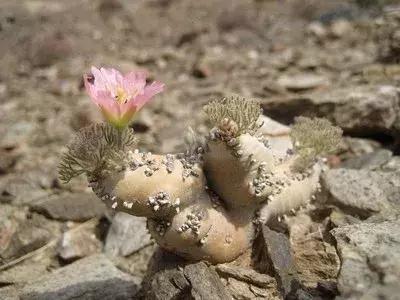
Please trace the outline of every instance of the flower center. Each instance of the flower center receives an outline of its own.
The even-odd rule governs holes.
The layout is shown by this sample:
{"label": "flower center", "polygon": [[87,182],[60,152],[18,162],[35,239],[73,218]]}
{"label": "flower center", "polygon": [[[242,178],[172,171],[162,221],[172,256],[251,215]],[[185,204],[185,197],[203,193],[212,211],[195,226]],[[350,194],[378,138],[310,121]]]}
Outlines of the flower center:
{"label": "flower center", "polygon": [[118,87],[116,91],[116,93],[115,97],[116,101],[120,103],[125,102],[127,102],[128,98],[128,93],[123,89],[124,88]]}

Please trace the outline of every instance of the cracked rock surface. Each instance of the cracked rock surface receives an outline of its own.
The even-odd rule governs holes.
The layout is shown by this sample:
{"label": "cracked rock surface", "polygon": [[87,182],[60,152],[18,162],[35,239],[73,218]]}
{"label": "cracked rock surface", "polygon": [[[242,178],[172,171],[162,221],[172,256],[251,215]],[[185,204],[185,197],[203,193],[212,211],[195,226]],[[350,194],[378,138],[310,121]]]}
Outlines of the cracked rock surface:
{"label": "cracked rock surface", "polygon": [[334,229],[332,232],[337,242],[337,246],[342,263],[341,269],[338,279],[338,288],[341,294],[344,299],[373,299],[374,296],[381,299],[394,299],[394,295],[399,295],[400,291],[400,287],[396,284],[400,279],[400,222],[396,217],[395,220],[379,222],[367,222],[359,224],[349,225]]}
{"label": "cracked rock surface", "polygon": [[74,299],[130,299],[138,290],[140,283],[140,278],[133,277],[120,271],[103,255],[94,255],[83,259],[65,267],[59,269],[53,273],[45,275],[25,286],[20,293],[20,299],[27,300]]}

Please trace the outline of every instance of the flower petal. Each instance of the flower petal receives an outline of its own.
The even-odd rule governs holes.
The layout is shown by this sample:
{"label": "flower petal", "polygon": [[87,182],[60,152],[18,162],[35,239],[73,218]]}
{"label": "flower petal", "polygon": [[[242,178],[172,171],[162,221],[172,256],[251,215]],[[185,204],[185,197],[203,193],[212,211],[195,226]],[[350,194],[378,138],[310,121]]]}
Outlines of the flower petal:
{"label": "flower petal", "polygon": [[106,90],[110,91],[113,96],[116,96],[117,94],[118,87],[121,86],[123,77],[121,73],[120,72],[116,70],[111,68],[112,69],[101,68],[100,71],[101,72],[103,81],[104,81]]}
{"label": "flower petal", "polygon": [[103,107],[115,112],[117,108],[119,109],[118,105],[111,95],[111,93],[105,90],[98,90],[96,86],[89,81],[89,78],[86,74],[84,77],[84,83],[86,90],[88,93],[92,101],[96,104]]}
{"label": "flower petal", "polygon": [[120,119],[120,123],[123,124],[127,125],[130,122],[137,111],[136,107],[133,106],[123,112]]}
{"label": "flower petal", "polygon": [[137,108],[138,110],[146,103],[155,95],[163,91],[164,89],[165,84],[155,81],[149,85],[144,88],[143,93],[144,94],[139,95],[134,99],[128,102],[127,104],[131,103],[129,102],[134,102],[134,104]]}
{"label": "flower petal", "polygon": [[131,95],[135,95],[142,94],[145,86],[146,85],[146,81],[147,73],[143,71],[137,71],[135,72],[131,72],[126,74],[123,79],[122,86],[125,91],[129,94]]}
{"label": "flower petal", "polygon": [[94,85],[97,90],[107,90],[107,81],[105,77],[102,72],[98,69],[96,67],[92,66],[91,68],[91,72],[94,77]]}
{"label": "flower petal", "polygon": [[131,72],[123,75],[115,69],[99,68],[92,66],[91,69],[94,80],[85,74],[84,81],[85,87],[92,101],[100,107],[102,113],[108,122],[117,127],[123,127],[127,125],[137,111],[155,95],[164,90],[164,84],[159,82],[154,82],[150,85],[146,85],[146,72],[142,71]]}
{"label": "flower petal", "polygon": [[109,92],[103,91],[98,91],[95,99],[93,99],[96,104],[102,108],[103,111],[104,109],[107,113],[115,118],[119,118],[121,115],[121,111],[120,106],[115,100]]}

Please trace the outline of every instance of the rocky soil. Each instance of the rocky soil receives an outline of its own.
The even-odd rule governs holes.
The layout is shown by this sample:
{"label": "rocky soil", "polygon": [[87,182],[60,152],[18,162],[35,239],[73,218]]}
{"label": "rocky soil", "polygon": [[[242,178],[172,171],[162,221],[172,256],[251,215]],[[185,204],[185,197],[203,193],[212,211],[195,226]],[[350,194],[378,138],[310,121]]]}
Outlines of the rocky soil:
{"label": "rocky soil", "polygon": [[[238,0],[231,1],[163,0],[86,0],[56,1],[36,0],[0,1],[0,299],[333,299],[400,299],[400,118],[400,7],[396,1]],[[266,116],[289,126],[297,115],[325,117],[344,129],[345,135],[341,149],[327,160],[332,169],[322,174],[321,191],[311,206],[278,222],[263,227],[253,249],[232,263],[209,267],[205,262],[191,264],[158,249],[150,239],[143,219],[109,212],[95,197],[82,178],[63,186],[57,178],[57,164],[66,144],[77,129],[102,119],[82,89],[82,74],[92,66],[112,66],[126,71],[138,68],[147,69],[151,75],[167,84],[167,90],[144,109],[132,125],[140,140],[139,147],[148,151],[164,153],[184,150],[184,132],[189,125],[201,134],[207,127],[201,108],[209,99],[236,94],[260,100]]]}

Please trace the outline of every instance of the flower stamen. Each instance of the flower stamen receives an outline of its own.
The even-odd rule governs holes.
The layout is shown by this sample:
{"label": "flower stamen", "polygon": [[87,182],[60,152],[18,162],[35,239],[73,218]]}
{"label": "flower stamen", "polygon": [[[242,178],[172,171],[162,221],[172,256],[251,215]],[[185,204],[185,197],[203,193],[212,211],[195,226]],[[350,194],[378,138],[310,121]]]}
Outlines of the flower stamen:
{"label": "flower stamen", "polygon": [[117,91],[115,97],[115,98],[118,103],[127,103],[128,99],[128,94],[123,88],[119,87],[118,86]]}

